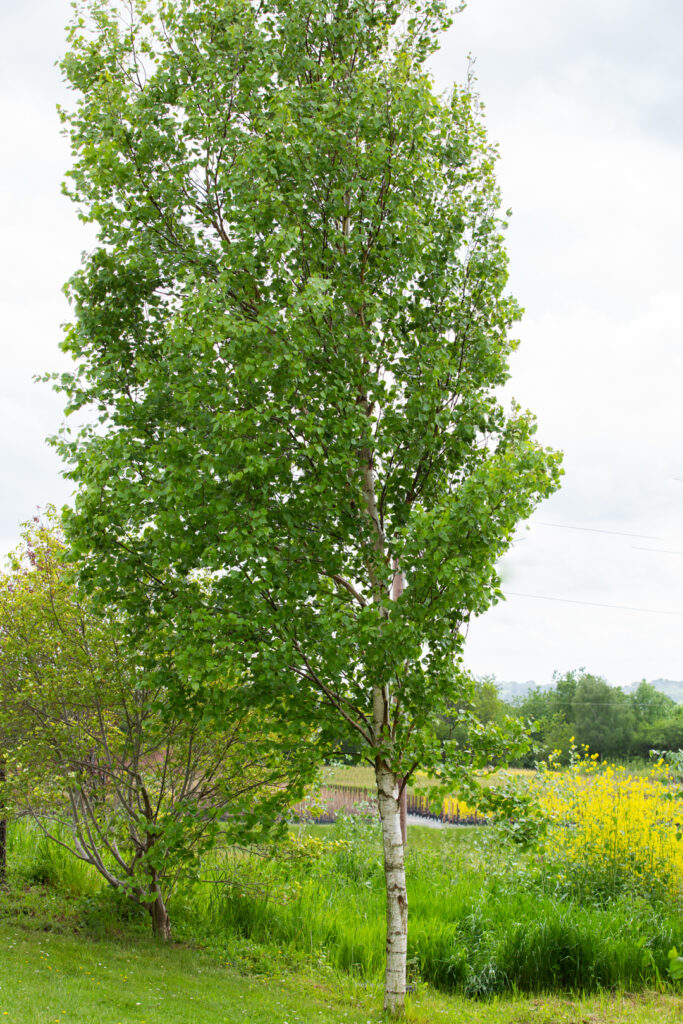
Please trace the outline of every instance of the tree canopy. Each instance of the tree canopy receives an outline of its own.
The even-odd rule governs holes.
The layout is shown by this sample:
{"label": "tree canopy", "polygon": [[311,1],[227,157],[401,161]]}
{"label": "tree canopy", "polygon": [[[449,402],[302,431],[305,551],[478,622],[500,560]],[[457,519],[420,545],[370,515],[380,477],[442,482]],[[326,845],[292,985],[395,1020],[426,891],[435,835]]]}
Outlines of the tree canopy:
{"label": "tree canopy", "polygon": [[[63,71],[79,98],[65,116],[75,156],[67,188],[85,220],[97,223],[99,242],[68,285],[75,313],[64,344],[77,366],[59,380],[70,411],[95,409],[98,422],[60,443],[79,492],[67,528],[86,582],[126,609],[153,664],[198,689],[232,664],[245,682],[234,701],[275,709],[290,728],[313,722],[321,740],[338,740],[340,720],[355,734],[376,770],[389,884],[387,1008],[400,1013],[405,985],[405,888],[394,820],[399,790],[416,766],[452,773],[472,759],[453,744],[445,754],[435,735],[436,716],[458,700],[460,657],[468,621],[501,596],[495,562],[508,549],[516,523],[559,484],[559,456],[536,443],[533,416],[501,402],[519,307],[505,292],[507,270],[492,147],[486,138],[476,99],[466,87],[438,97],[425,63],[451,18],[446,0],[84,0],[78,0]],[[396,602],[389,593],[396,577],[406,583]]]}
{"label": "tree canopy", "polygon": [[[155,933],[165,938],[171,935],[167,901],[181,876],[196,875],[199,854],[218,839],[247,842],[272,835],[289,803],[301,793],[300,781],[309,762],[305,749],[274,745],[262,716],[256,725],[253,714],[228,715],[230,679],[195,703],[192,715],[178,716],[171,708],[164,688],[149,682],[140,670],[115,610],[105,611],[77,589],[56,523],[36,519],[24,529],[23,543],[0,578],[0,730],[4,774],[1,797],[15,814],[29,814],[43,833],[97,870],[111,886],[149,911]],[[220,720],[211,705],[212,701],[221,708]]]}

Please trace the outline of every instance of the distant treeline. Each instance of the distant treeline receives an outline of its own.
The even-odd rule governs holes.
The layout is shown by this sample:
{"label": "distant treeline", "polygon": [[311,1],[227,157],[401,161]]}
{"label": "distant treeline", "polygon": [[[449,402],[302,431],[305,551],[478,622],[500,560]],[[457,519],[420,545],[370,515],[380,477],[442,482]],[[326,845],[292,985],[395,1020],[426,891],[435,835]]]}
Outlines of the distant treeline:
{"label": "distant treeline", "polygon": [[[484,677],[475,681],[469,698],[454,706],[452,714],[442,716],[436,728],[441,743],[454,740],[466,747],[469,741],[462,711],[470,711],[481,723],[504,727],[507,718],[521,719],[530,729],[533,745],[526,757],[510,762],[513,767],[533,767],[536,762],[545,760],[554,752],[560,751],[557,762],[567,764],[571,748],[589,747],[589,751],[605,758],[649,758],[651,750],[672,751],[683,750],[683,706],[644,680],[630,693],[609,684],[605,679],[582,670],[555,675],[552,687],[533,687],[523,696],[505,700],[494,677]],[[361,752],[347,740],[335,748],[331,761],[341,757],[349,763],[358,762]]]}
{"label": "distant treeline", "polygon": [[[509,702],[502,699],[496,681],[491,678],[477,679],[469,708],[483,721],[503,725],[507,715],[534,723],[532,731],[536,747],[517,765],[530,766],[537,760],[546,758],[554,751],[563,751],[560,760],[567,760],[570,747],[588,745],[590,752],[609,758],[648,757],[651,750],[683,750],[683,706],[644,680],[630,694],[610,684],[604,678],[579,670],[556,676],[552,687],[533,688],[524,696]],[[439,730],[443,739],[458,738],[458,722],[455,714],[444,719]]]}

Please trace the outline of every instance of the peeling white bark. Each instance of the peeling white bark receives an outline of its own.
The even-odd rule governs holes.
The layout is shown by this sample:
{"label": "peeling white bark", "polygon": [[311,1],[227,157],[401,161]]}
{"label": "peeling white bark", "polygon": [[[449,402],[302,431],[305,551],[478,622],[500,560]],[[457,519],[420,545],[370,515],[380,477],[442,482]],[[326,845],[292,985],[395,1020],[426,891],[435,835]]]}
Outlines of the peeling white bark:
{"label": "peeling white bark", "polygon": [[386,962],[384,1004],[385,1011],[396,1017],[402,1016],[404,1009],[406,984],[408,904],[405,875],[404,848],[401,831],[399,801],[399,778],[378,759],[376,770],[379,808],[382,826],[387,906]]}
{"label": "peeling white bark", "polygon": [[[407,844],[407,786],[403,786],[400,791],[399,806],[401,832],[404,850]],[[405,585],[405,577],[399,568],[398,562],[394,559],[393,566],[395,573],[392,584],[391,595],[393,601],[397,601],[403,593]]]}
{"label": "peeling white bark", "polygon": [[[404,1013],[406,986],[408,906],[404,862],[404,839],[402,835],[399,790],[401,781],[387,765],[382,755],[378,752],[375,763],[375,770],[383,838],[386,893],[386,960],[384,998],[384,1010],[394,1017],[402,1017]],[[385,557],[385,533],[376,498],[372,451],[364,451],[362,455],[363,491],[367,513],[373,525],[373,545],[375,552]],[[372,739],[377,751],[387,744],[391,747],[393,743],[390,719],[392,700],[389,685],[387,681],[383,686],[374,686],[372,695],[373,707]],[[371,559],[367,562],[373,600],[380,602],[384,595],[384,586]],[[392,587],[392,597],[395,601],[402,591],[404,580],[401,571],[396,571]],[[361,397],[368,416],[371,410],[365,395]],[[386,609],[379,613],[387,617]]]}

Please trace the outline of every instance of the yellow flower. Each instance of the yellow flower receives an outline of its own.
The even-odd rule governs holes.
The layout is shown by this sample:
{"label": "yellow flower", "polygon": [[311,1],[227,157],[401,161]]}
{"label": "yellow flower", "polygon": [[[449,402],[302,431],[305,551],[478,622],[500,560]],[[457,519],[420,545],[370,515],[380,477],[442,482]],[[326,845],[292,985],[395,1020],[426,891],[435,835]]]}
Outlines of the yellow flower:
{"label": "yellow flower", "polygon": [[683,897],[683,844],[675,838],[679,829],[674,824],[683,817],[683,801],[671,792],[669,772],[658,764],[647,777],[627,776],[624,769],[596,762],[592,756],[580,760],[567,772],[550,780],[544,779],[540,800],[550,823],[544,850],[547,860],[572,869],[569,878],[592,878],[594,885],[606,886],[624,884],[647,890],[655,889],[675,901]]}

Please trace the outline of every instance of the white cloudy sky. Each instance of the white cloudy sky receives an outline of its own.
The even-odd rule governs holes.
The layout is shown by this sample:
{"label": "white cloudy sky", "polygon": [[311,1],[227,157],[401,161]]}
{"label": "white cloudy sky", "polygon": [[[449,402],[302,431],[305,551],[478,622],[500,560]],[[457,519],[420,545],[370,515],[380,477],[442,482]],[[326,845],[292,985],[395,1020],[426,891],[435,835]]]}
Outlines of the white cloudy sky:
{"label": "white cloudy sky", "polygon": [[[440,86],[466,78],[467,53],[473,53],[490,134],[501,146],[499,177],[506,203],[514,212],[509,233],[511,289],[528,312],[518,332],[523,344],[513,360],[511,394],[538,414],[541,439],[565,451],[564,488],[538,511],[501,567],[508,599],[471,626],[466,657],[473,670],[503,679],[549,681],[553,671],[584,666],[620,685],[642,677],[683,679],[683,331],[680,313],[683,270],[683,5],[672,0],[473,0],[449,33],[433,67]],[[63,48],[63,26],[69,17],[69,0],[0,0],[0,122],[3,126],[4,156],[0,173],[2,374],[0,380],[0,553],[16,544],[19,523],[39,505],[67,500],[69,491],[43,438],[59,427],[62,405],[46,386],[32,383],[32,375],[60,367],[59,325],[69,314],[60,290],[90,240],[59,190],[69,151],[60,135],[54,105],[65,98],[53,63]]]}

